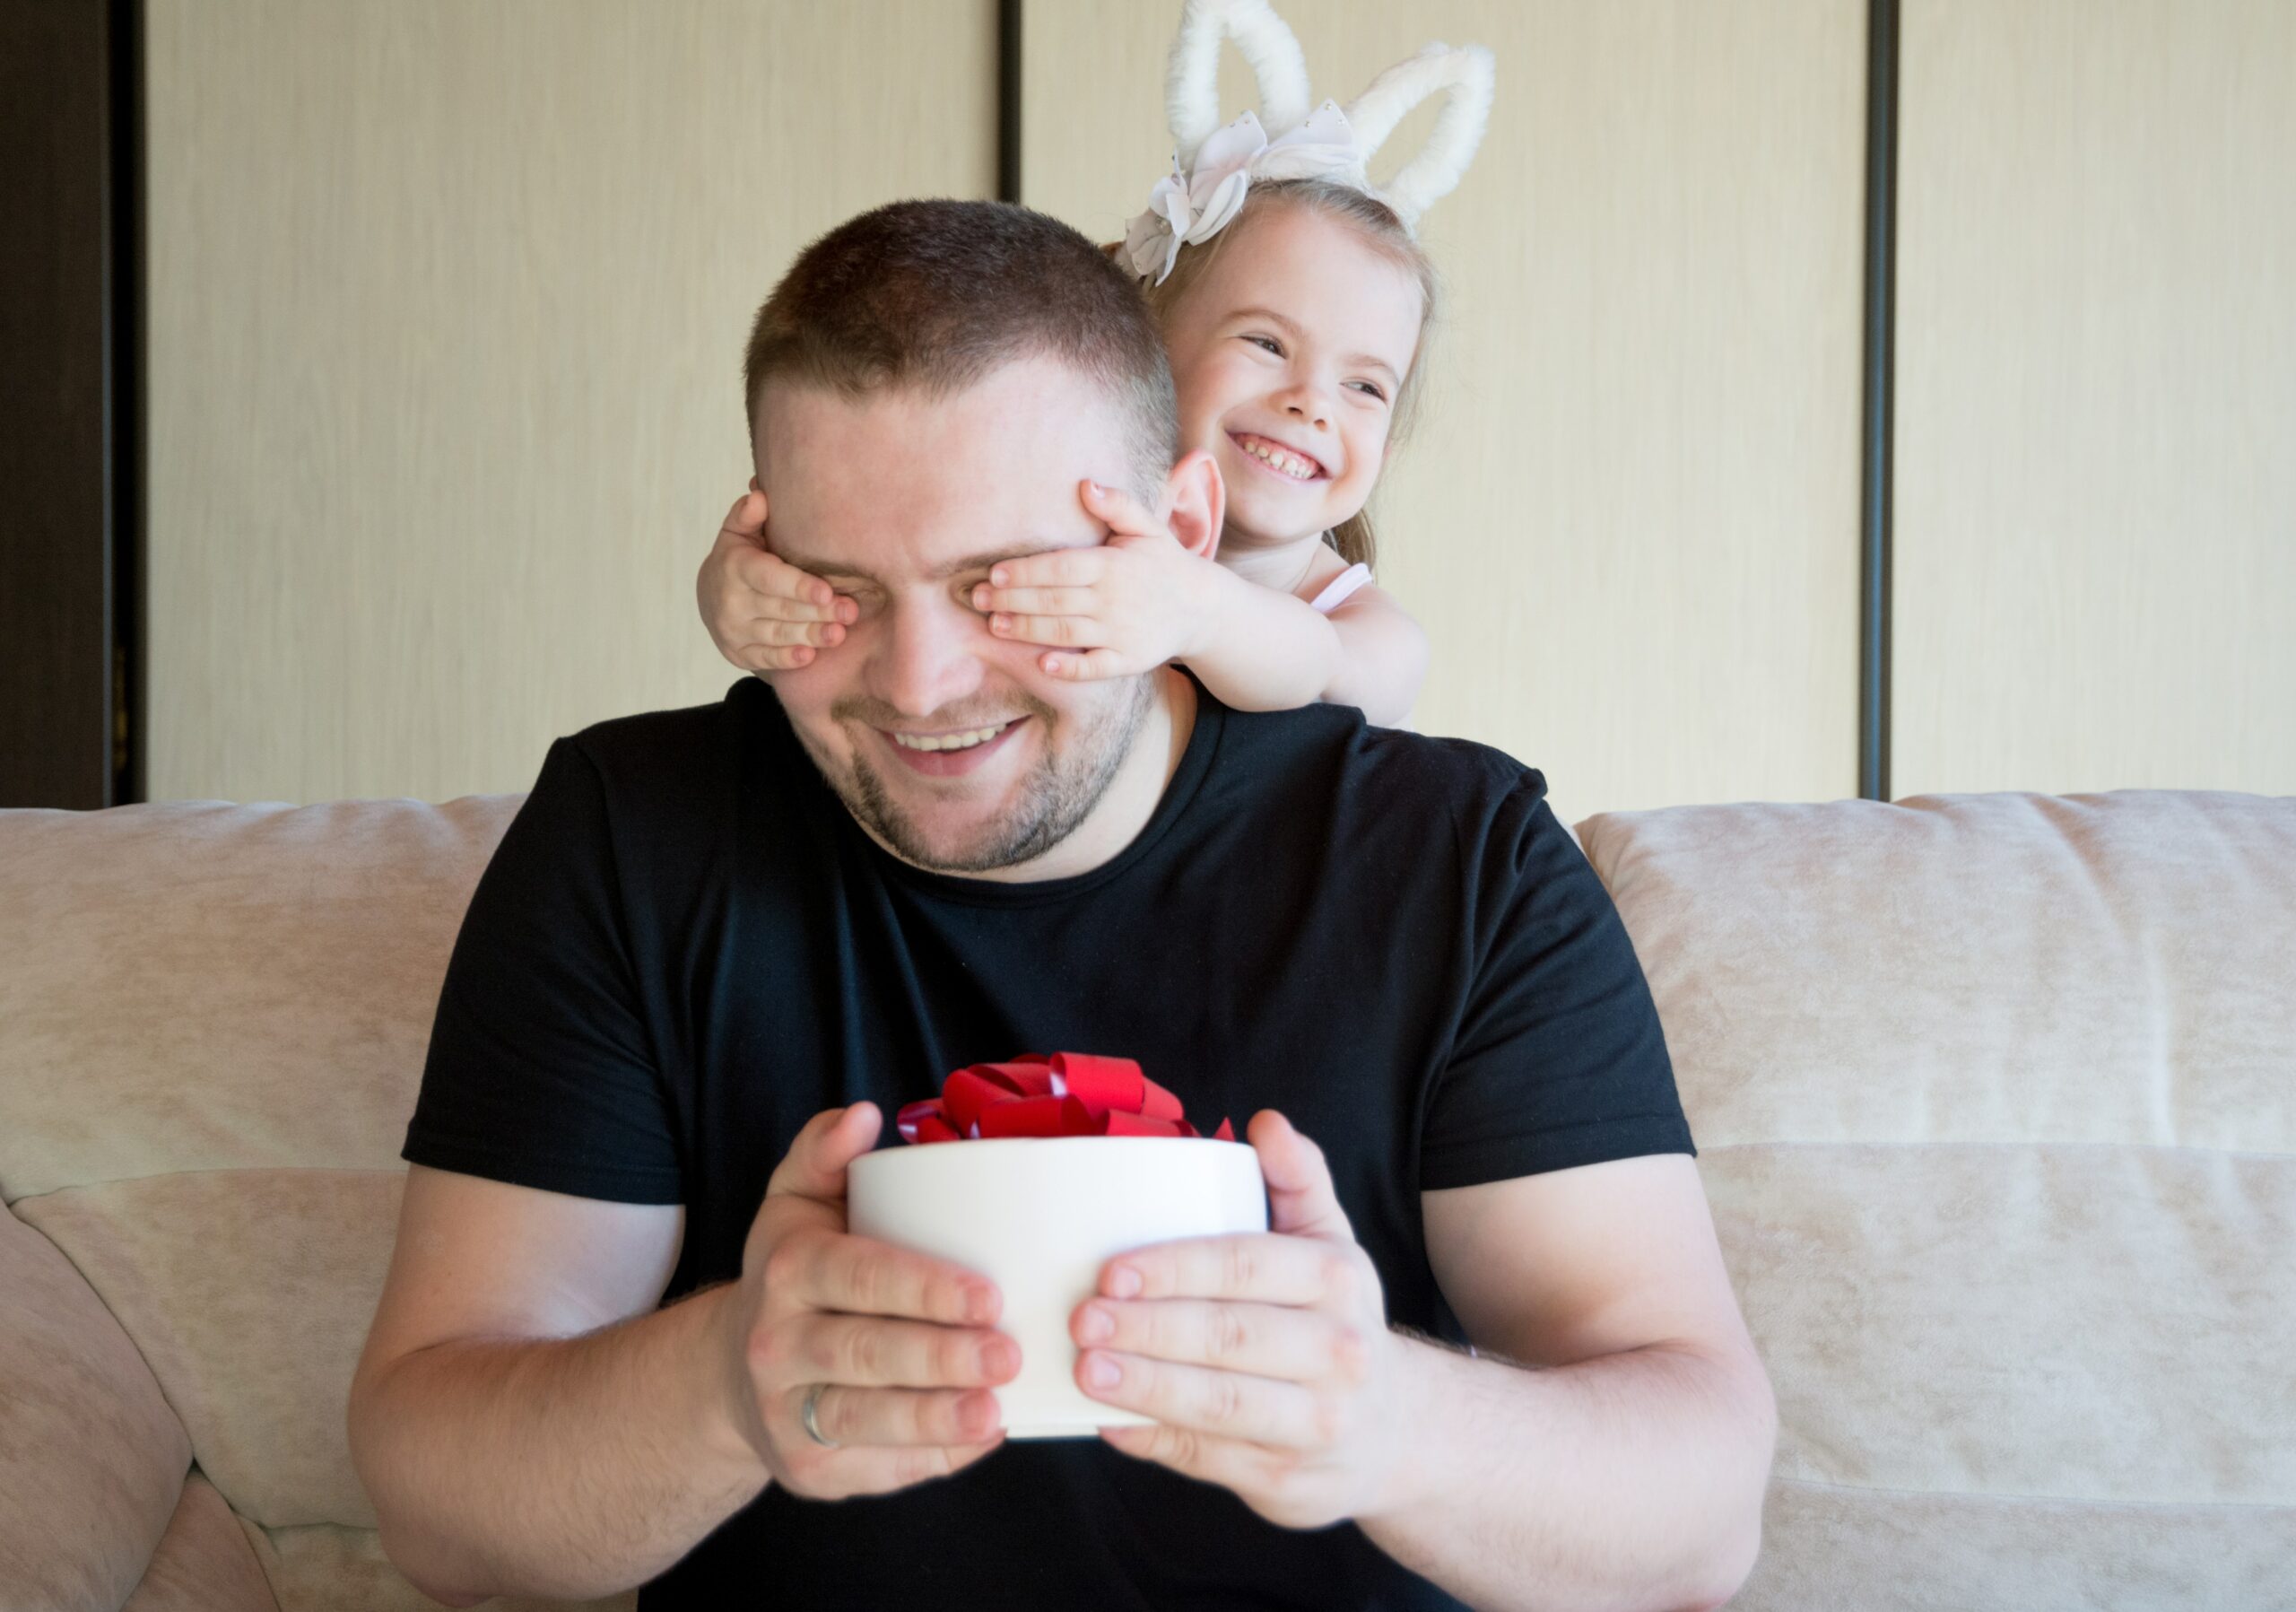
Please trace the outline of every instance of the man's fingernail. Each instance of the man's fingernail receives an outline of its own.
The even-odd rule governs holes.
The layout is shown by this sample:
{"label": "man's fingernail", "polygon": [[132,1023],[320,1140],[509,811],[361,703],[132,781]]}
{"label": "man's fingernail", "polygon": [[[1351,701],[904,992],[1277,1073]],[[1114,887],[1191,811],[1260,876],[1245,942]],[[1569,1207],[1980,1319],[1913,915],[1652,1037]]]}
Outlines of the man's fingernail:
{"label": "man's fingernail", "polygon": [[1002,588],[1007,584],[1010,575],[1004,568],[994,568],[990,574],[990,582],[994,587]]}
{"label": "man's fingernail", "polygon": [[1108,1355],[1096,1354],[1086,1356],[1083,1371],[1085,1381],[1090,1387],[1105,1390],[1117,1386],[1121,1377],[1121,1372],[1115,1361]]}
{"label": "man's fingernail", "polygon": [[987,1440],[996,1434],[999,1419],[999,1407],[994,1395],[984,1390],[966,1396],[960,1412],[961,1425],[973,1442]]}
{"label": "man's fingernail", "polygon": [[1127,1267],[1118,1267],[1111,1274],[1109,1285],[1112,1296],[1126,1298],[1136,1296],[1142,1291],[1143,1278],[1136,1269]]}
{"label": "man's fingernail", "polygon": [[1086,1307],[1079,1320],[1078,1329],[1080,1340],[1086,1343],[1097,1343],[1104,1341],[1112,1336],[1114,1329],[1113,1316],[1103,1307],[1094,1305]]}
{"label": "man's fingernail", "polygon": [[993,631],[1001,633],[1009,632],[1011,629],[1011,618],[1004,614],[992,614],[991,623]]}

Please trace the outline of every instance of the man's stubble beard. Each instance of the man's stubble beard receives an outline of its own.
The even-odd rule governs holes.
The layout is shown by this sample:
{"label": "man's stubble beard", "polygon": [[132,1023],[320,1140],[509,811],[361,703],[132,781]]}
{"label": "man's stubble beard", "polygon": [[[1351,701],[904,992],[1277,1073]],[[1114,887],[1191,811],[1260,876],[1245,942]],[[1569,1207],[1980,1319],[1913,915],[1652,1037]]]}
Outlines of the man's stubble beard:
{"label": "man's stubble beard", "polygon": [[[849,775],[842,774],[800,728],[799,736],[825,780],[856,820],[905,860],[933,872],[971,875],[1010,867],[1035,859],[1065,840],[1093,812],[1134,747],[1152,701],[1154,674],[1126,679],[1132,691],[1091,718],[1062,717],[1046,703],[1023,694],[1018,698],[1031,718],[1044,724],[1048,742],[1038,762],[1021,783],[1018,797],[1006,812],[986,825],[980,843],[954,850],[937,850],[929,845],[855,745]],[[831,707],[833,721],[866,721],[862,710],[873,702],[856,701]],[[1078,728],[1065,753],[1056,751],[1050,740],[1057,725],[1076,726],[1080,719],[1089,724]],[[961,711],[946,717],[947,727],[961,728],[965,719]]]}

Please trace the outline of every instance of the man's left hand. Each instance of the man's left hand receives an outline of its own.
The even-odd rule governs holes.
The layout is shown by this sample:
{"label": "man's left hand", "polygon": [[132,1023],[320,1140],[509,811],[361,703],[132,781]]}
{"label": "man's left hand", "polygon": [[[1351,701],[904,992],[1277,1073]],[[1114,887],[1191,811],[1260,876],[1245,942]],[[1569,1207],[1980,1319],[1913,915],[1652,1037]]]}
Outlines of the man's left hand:
{"label": "man's left hand", "polygon": [[1322,1152],[1274,1111],[1262,1111],[1247,1129],[1265,1176],[1272,1211],[1269,1233],[1178,1241],[1120,1255],[1104,1268],[1099,1293],[1072,1316],[1072,1335],[1081,1348],[1075,1381],[1090,1397],[1153,1418],[1157,1425],[1104,1428],[1101,1437],[1119,1451],[1234,1491],[1258,1514],[1283,1527],[1311,1528],[1371,1514],[1389,1501],[1413,1417],[1410,1343],[1388,1329],[1377,1269],[1352,1233]]}

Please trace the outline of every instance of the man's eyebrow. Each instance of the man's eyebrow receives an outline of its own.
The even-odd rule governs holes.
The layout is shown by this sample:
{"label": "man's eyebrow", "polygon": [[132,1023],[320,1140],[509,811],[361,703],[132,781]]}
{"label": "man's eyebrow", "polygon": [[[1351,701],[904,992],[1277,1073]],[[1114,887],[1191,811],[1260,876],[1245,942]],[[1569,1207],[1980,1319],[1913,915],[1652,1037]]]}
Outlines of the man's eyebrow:
{"label": "man's eyebrow", "polygon": [[[1296,339],[1300,335],[1300,326],[1274,309],[1260,307],[1249,307],[1237,309],[1229,316],[1231,321],[1257,318],[1275,324]],[[1387,361],[1369,353],[1348,354],[1344,362],[1351,366],[1378,369],[1384,371],[1393,382],[1399,380],[1399,371]]]}
{"label": "man's eyebrow", "polygon": [[[1040,542],[961,558],[935,568],[927,579],[938,581],[971,571],[986,571],[996,564],[1069,545],[1048,542]],[[881,588],[885,585],[874,574],[839,562],[809,557],[799,553],[778,549],[774,552],[786,562],[818,577],[853,579]]]}

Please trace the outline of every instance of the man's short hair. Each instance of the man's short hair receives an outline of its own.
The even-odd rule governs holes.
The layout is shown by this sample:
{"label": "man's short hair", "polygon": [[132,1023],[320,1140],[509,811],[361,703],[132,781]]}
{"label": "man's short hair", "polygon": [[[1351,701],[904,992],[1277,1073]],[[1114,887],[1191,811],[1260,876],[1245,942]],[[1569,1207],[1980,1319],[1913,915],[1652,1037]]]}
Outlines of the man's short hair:
{"label": "man's short hair", "polygon": [[850,399],[900,387],[944,396],[966,389],[1010,361],[1041,355],[1065,362],[1108,389],[1130,422],[1135,490],[1152,501],[1178,454],[1178,407],[1170,367],[1153,317],[1130,278],[1087,238],[1055,219],[1017,205],[986,201],[925,200],[892,203],[857,216],[819,238],[803,251],[758,311],[744,364],[749,423],[754,444],[765,388],[790,384],[830,388]]}

